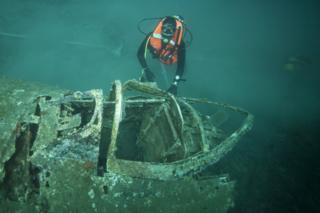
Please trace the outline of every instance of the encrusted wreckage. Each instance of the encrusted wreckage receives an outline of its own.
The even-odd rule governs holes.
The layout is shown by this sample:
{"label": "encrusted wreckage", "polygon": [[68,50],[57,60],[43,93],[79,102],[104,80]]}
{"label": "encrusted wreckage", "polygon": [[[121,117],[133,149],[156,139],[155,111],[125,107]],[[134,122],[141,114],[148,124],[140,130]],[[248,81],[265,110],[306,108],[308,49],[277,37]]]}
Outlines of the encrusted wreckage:
{"label": "encrusted wreckage", "polygon": [[10,211],[33,212],[204,212],[226,212],[233,204],[234,181],[230,181],[227,174],[215,174],[211,171],[203,173],[230,151],[244,134],[252,128],[253,116],[244,110],[224,104],[198,99],[177,97],[159,89],[152,84],[142,83],[132,80],[122,84],[118,81],[114,82],[108,96],[104,96],[102,90],[92,90],[84,92],[68,91],[1,78],[0,129],[2,133],[0,137],[0,205]]}

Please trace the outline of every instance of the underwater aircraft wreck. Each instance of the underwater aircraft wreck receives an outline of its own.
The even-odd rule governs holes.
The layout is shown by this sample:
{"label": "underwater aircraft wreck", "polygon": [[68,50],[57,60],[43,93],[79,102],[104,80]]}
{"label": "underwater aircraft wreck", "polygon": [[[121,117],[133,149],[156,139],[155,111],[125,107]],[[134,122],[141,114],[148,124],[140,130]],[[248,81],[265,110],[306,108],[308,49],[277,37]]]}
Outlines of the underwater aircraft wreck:
{"label": "underwater aircraft wreck", "polygon": [[2,78],[0,78],[0,132],[0,206],[8,212],[219,212],[225,212],[232,206],[235,181],[229,179],[228,174],[216,174],[208,168],[223,158],[237,143],[242,136],[251,129],[253,122],[253,115],[242,109],[228,105],[200,99],[176,97],[151,84],[130,80],[123,84],[119,81],[114,82],[108,94],[104,95],[103,90],[97,89],[83,92],[71,91]]}

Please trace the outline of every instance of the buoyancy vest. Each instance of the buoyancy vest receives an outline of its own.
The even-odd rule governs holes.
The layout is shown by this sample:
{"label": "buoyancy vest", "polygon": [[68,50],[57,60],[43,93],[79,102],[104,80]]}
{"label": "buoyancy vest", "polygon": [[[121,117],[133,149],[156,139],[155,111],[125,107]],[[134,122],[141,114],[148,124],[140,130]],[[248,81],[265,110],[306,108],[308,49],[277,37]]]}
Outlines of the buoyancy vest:
{"label": "buoyancy vest", "polygon": [[183,32],[183,24],[178,20],[176,20],[176,29],[173,35],[169,40],[165,41],[166,38],[163,38],[162,34],[162,30],[163,20],[161,20],[158,24],[150,37],[149,42],[149,43],[153,49],[153,53],[157,56],[158,56],[161,62],[165,64],[171,64],[176,63],[178,59],[177,55],[179,46],[180,46],[182,40]]}

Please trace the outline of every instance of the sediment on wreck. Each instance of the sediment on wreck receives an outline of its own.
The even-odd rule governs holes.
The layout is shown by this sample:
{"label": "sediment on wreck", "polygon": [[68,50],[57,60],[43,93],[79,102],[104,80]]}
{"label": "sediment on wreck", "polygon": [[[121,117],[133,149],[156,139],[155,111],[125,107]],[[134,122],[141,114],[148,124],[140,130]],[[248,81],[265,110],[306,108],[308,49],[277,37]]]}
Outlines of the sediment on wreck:
{"label": "sediment on wreck", "polygon": [[[155,212],[155,207],[161,206],[161,212],[193,211],[211,212],[213,206],[217,212],[226,212],[233,204],[234,181],[230,180],[227,174],[212,174],[196,177],[199,171],[218,160],[237,143],[240,137],[249,129],[252,122],[250,114],[240,109],[232,109],[249,116],[235,133],[222,134],[216,126],[209,124],[211,120],[197,112],[190,103],[196,101],[177,98],[148,84],[132,81],[123,85],[117,80],[108,98],[104,96],[102,90],[78,91],[36,90],[30,95],[25,87],[17,90],[18,100],[12,99],[12,106],[2,116],[13,115],[16,111],[20,116],[7,119],[4,125],[0,125],[0,131],[11,133],[11,137],[1,135],[0,152],[0,180],[1,190],[0,205],[10,212],[88,212],[118,212],[122,210],[131,212],[137,210],[145,212]],[[124,95],[124,90],[140,92],[140,96]]]}

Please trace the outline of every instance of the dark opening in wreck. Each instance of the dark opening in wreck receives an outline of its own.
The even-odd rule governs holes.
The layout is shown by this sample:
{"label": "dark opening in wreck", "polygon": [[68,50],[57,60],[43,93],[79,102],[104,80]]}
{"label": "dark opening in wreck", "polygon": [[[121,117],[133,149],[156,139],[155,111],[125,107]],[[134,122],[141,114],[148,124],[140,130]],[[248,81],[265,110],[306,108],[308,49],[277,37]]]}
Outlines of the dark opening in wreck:
{"label": "dark opening in wreck", "polygon": [[[13,128],[6,124],[0,127],[5,131],[13,130],[10,139],[7,135],[2,145],[0,160],[2,164],[1,199],[20,202],[28,202],[45,212],[58,206],[64,201],[63,196],[67,196],[69,190],[76,191],[89,190],[78,195],[83,197],[83,203],[88,203],[87,196],[99,202],[105,203],[101,206],[103,210],[106,201],[112,200],[115,208],[121,200],[114,201],[118,195],[132,187],[132,206],[136,205],[136,191],[154,184],[156,189],[161,189],[163,194],[149,194],[156,201],[160,195],[166,200],[172,191],[166,189],[165,184],[175,188],[185,195],[184,190],[191,190],[193,194],[198,192],[202,200],[206,200],[203,185],[210,183],[207,187],[213,195],[224,199],[223,208],[232,205],[230,198],[234,183],[227,180],[227,175],[213,176],[201,179],[192,179],[196,174],[217,162],[234,147],[244,133],[250,130],[253,120],[253,116],[244,110],[224,104],[212,102],[206,100],[176,97],[159,89],[153,85],[134,81],[127,82],[122,85],[119,81],[115,81],[108,96],[103,96],[102,90],[92,90],[84,92],[59,92],[42,95],[36,92],[26,100],[26,110],[22,110],[18,122],[14,116],[10,121],[17,122],[20,126]],[[232,113],[241,115],[243,120],[234,128],[225,121],[230,120],[232,124],[237,124],[231,119]],[[94,195],[88,187],[92,187],[103,192],[100,197]],[[201,113],[195,105],[207,105],[208,110]],[[28,97],[22,89],[17,91],[19,98]],[[61,201],[49,199],[55,197],[57,192],[62,196]],[[143,191],[139,198],[144,199]],[[190,188],[182,187],[186,183]],[[211,106],[214,110],[208,113]],[[19,107],[21,103],[12,105]]]}

